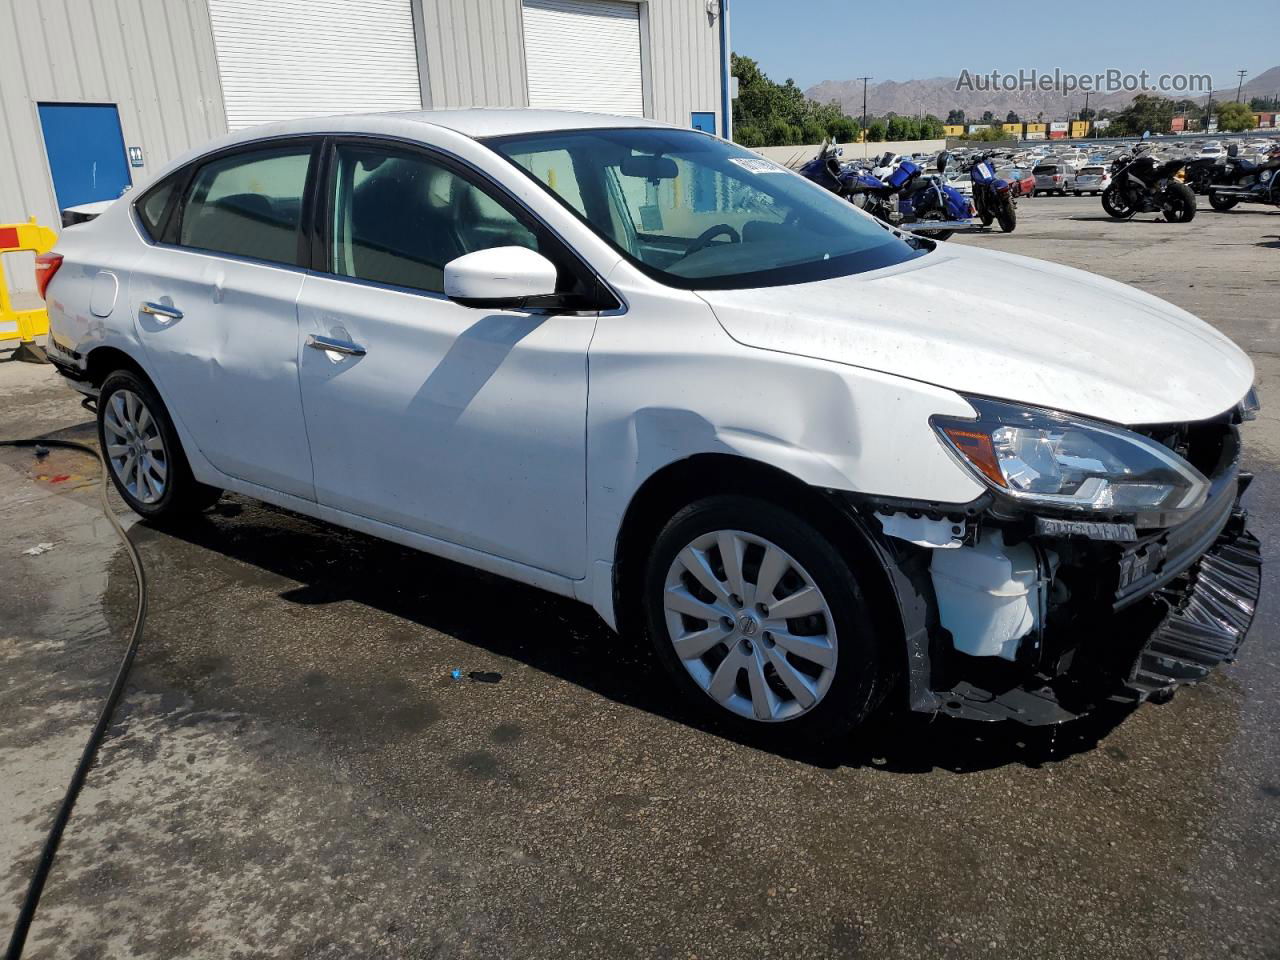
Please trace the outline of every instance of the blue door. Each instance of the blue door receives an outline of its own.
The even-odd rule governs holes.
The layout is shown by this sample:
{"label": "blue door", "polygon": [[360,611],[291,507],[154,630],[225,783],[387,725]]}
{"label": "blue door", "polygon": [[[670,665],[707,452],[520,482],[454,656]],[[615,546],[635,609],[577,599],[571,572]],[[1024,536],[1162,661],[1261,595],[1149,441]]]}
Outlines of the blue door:
{"label": "blue door", "polygon": [[58,207],[62,209],[84,203],[115,198],[132,183],[117,109],[114,104],[60,104],[40,103],[38,110]]}

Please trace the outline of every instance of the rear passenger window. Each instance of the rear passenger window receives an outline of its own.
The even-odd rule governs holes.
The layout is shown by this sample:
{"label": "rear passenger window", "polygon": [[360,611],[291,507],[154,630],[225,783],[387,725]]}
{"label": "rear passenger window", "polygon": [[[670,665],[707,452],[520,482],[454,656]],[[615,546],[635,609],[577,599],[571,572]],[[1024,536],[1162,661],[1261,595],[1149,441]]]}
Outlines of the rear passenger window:
{"label": "rear passenger window", "polygon": [[136,209],[149,239],[159,240],[163,219],[178,182],[181,178],[181,174],[176,174],[150,189],[136,204]]}
{"label": "rear passenger window", "polygon": [[291,265],[297,264],[302,205],[312,147],[308,144],[242,153],[205,164],[195,176],[182,213],[179,243],[184,246]]}

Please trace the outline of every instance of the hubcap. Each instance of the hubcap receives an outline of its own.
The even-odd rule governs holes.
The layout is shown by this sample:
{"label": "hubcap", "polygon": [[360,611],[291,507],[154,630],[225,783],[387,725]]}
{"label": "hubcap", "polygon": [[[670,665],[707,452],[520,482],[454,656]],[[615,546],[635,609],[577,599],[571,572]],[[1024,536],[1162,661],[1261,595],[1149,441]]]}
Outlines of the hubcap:
{"label": "hubcap", "polygon": [[835,676],[837,649],[835,625],[827,603],[810,574],[785,551],[760,536],[726,529],[702,535],[682,549],[669,568],[665,582],[664,611],[669,637],[680,660],[695,682],[721,706],[737,715],[765,722],[789,721],[813,709],[826,695]]}
{"label": "hubcap", "polygon": [[156,503],[163,495],[166,487],[169,462],[159,426],[140,396],[126,388],[111,394],[103,413],[103,421],[107,458],[118,481],[134,498],[145,504]]}

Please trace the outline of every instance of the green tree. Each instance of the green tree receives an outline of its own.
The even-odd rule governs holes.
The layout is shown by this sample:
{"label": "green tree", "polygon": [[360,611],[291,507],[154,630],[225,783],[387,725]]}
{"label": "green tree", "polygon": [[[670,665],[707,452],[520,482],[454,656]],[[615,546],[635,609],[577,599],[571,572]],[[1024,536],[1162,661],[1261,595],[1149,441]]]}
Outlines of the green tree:
{"label": "green tree", "polygon": [[885,121],[880,119],[874,119],[869,121],[867,129],[867,140],[875,142],[881,142],[886,140],[887,126]]}
{"label": "green tree", "polygon": [[957,108],[949,111],[947,116],[946,123],[950,125],[965,124],[965,112],[961,109]]}
{"label": "green tree", "polygon": [[928,113],[920,122],[919,131],[919,139],[941,139],[944,135],[943,123],[937,116]]}
{"label": "green tree", "polygon": [[1169,132],[1172,118],[1175,112],[1173,101],[1167,98],[1146,94],[1139,94],[1134,97],[1129,106],[1116,115],[1112,124],[1123,135],[1140,135],[1149,130],[1152,134]]}
{"label": "green tree", "polygon": [[1002,129],[995,127],[989,127],[987,128],[962,134],[960,139],[973,141],[988,142],[998,141],[1006,139],[1006,135]]}
{"label": "green tree", "polygon": [[772,81],[752,58],[732,54],[731,69],[739,84],[739,95],[733,106],[735,139],[744,146],[814,144],[831,136],[850,140],[856,135],[857,125],[836,102],[823,104],[807,98],[791,78],[781,84]]}
{"label": "green tree", "polygon": [[831,134],[827,127],[825,126],[815,118],[811,118],[802,125],[802,138],[799,143],[808,144],[818,144],[829,138]]}
{"label": "green tree", "polygon": [[990,124],[996,121],[993,113],[991,110],[985,110],[982,115],[981,122]]}
{"label": "green tree", "polygon": [[1246,104],[1228,101],[1219,105],[1217,113],[1219,129],[1228,132],[1238,132],[1252,130],[1255,126],[1255,122],[1252,112]]}
{"label": "green tree", "polygon": [[758,126],[751,123],[735,123],[733,132],[735,141],[739,144],[746,147],[758,147],[766,145],[764,135]]}
{"label": "green tree", "polygon": [[841,143],[857,141],[859,132],[859,124],[850,117],[842,116],[828,126],[829,133],[834,140]]}
{"label": "green tree", "polygon": [[1007,114],[1005,122],[1008,123],[1020,123],[1020,116],[1015,111],[1011,110]]}

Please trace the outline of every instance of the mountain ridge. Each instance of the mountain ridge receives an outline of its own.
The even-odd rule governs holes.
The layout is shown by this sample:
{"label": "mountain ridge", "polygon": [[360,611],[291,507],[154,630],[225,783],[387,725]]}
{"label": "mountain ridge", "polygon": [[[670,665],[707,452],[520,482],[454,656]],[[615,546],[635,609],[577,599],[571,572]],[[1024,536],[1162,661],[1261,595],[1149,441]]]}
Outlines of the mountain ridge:
{"label": "mountain ridge", "polygon": [[[1042,112],[1045,121],[1070,119],[1084,106],[1084,93],[1076,92],[1067,98],[1055,91],[989,91],[973,89],[956,90],[957,77],[932,77],[904,81],[889,80],[867,85],[867,106],[869,115],[882,116],[890,112],[905,116],[932,114],[944,120],[951,109],[962,108],[969,122],[976,122],[986,110],[991,110],[997,121],[1003,121],[1011,109],[1024,121],[1033,120]],[[823,103],[835,100],[850,116],[859,117],[862,111],[863,89],[860,80],[825,80],[804,90],[806,96]],[[1244,83],[1240,100],[1245,101],[1254,96],[1275,96],[1280,94],[1280,68],[1278,64]],[[1139,91],[1092,94],[1089,98],[1090,109],[1123,109]],[[1214,101],[1235,100],[1235,89],[1214,90]],[[1207,98],[1204,92],[1186,97],[1201,103]],[[1181,95],[1163,94],[1150,89],[1149,92],[1179,100]]]}

